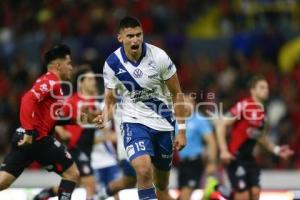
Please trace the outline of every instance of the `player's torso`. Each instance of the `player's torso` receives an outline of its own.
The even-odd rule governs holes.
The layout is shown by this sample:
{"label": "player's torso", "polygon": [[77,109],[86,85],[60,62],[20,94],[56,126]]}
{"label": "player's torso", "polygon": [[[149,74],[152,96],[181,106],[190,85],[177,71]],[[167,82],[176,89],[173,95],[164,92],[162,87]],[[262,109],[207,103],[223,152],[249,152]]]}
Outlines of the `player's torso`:
{"label": "player's torso", "polygon": [[160,105],[164,104],[166,108],[172,110],[169,92],[161,75],[161,70],[160,63],[157,62],[155,51],[151,47],[147,46],[147,50],[143,58],[138,63],[134,63],[128,60],[124,59],[121,50],[115,52],[115,53],[119,59],[121,67],[115,68],[115,75],[119,81],[119,91],[123,101],[120,103],[122,122],[142,123],[157,130],[168,131],[173,129],[169,122],[164,119],[159,112],[163,110]]}
{"label": "player's torso", "polygon": [[75,146],[79,147],[81,150],[85,150],[86,155],[90,155],[91,149],[93,145],[95,132],[95,128],[91,127],[86,127],[86,129],[83,123],[81,126],[80,117],[80,113],[82,112],[82,108],[85,107],[88,109],[92,110],[96,109],[97,103],[95,99],[86,99],[81,96],[77,93],[75,93],[70,99],[69,98],[65,104],[65,105],[69,106],[70,110],[69,115],[73,118],[71,119],[78,122],[78,124],[66,125],[63,127],[72,134],[71,138],[69,142],[68,147],[71,148]]}
{"label": "player's torso", "polygon": [[[74,93],[70,99],[67,99],[65,105],[67,105],[68,106],[70,111],[69,111],[68,115],[73,119],[76,120],[80,120],[80,117],[81,113],[85,110],[89,112],[93,112],[94,111],[99,107],[99,103],[93,98],[87,98],[83,97],[80,93]],[[78,125],[82,123],[79,121],[77,121]]]}
{"label": "player's torso", "polygon": [[264,131],[264,130],[266,123],[265,124],[266,119],[264,110],[262,106],[262,105],[254,103],[253,101],[249,101],[246,103],[248,103],[243,111],[239,117],[241,118],[235,122],[232,129],[232,134],[231,132],[229,147],[232,153],[247,154],[252,154],[252,151],[257,141],[257,139],[261,137]]}
{"label": "player's torso", "polygon": [[186,146],[183,150],[179,152],[181,157],[200,156],[203,152],[203,142],[201,126],[201,120],[205,120],[201,115],[194,113],[193,113],[191,117],[189,117],[186,121],[186,137],[188,146]]}
{"label": "player's torso", "polygon": [[63,101],[57,100],[52,98],[48,98],[43,102],[44,103],[39,105],[39,112],[36,113],[37,117],[38,120],[36,121],[37,125],[43,132],[47,132],[51,131],[51,130],[55,124],[56,120],[59,116],[58,117],[58,113],[63,104]]}
{"label": "player's torso", "polygon": [[[122,81],[127,81],[132,89],[125,88],[124,84],[121,84],[123,94],[123,98],[130,98],[134,102],[136,102],[156,97],[159,97],[159,95],[163,95],[164,86],[164,82],[161,77],[159,65],[156,62],[154,56],[149,49],[146,54],[143,58],[137,65],[132,62],[128,61],[125,62],[121,59],[122,64],[126,70],[127,73],[120,69],[116,74],[117,78]],[[128,74],[132,78],[133,82],[128,78]]]}
{"label": "player's torso", "polygon": [[232,132],[234,135],[240,132],[247,136],[248,138],[252,139],[256,139],[260,137],[262,133],[262,131],[261,131],[265,124],[265,112],[260,106],[252,104],[246,107],[246,109],[241,116],[241,120],[238,120],[234,125]]}
{"label": "player's torso", "polygon": [[196,114],[193,114],[192,117],[188,118],[186,121],[186,134],[187,144],[189,144],[183,150],[179,152],[180,157],[182,158],[186,158],[196,156],[200,156],[200,153],[201,155],[203,149],[202,144],[202,140],[201,135],[198,124],[200,119],[198,118]]}

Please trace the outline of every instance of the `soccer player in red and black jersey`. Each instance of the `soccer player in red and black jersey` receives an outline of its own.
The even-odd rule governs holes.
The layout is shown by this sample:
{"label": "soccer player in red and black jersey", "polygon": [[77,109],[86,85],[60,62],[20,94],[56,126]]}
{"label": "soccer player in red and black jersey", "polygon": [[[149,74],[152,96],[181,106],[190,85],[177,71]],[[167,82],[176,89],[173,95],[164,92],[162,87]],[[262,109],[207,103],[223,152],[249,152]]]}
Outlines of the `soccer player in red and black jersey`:
{"label": "soccer player in red and black jersey", "polygon": [[[78,168],[80,173],[80,179],[79,184],[87,190],[87,200],[93,200],[96,193],[96,182],[91,165],[91,152],[94,144],[95,128],[93,125],[86,127],[86,125],[81,122],[81,113],[97,114],[97,102],[95,98],[97,94],[97,84],[95,75],[91,68],[86,66],[78,69],[74,77],[74,85],[78,90],[69,98],[65,101],[65,105],[63,108],[64,116],[71,116],[72,120],[79,123],[73,124],[67,124],[63,126],[56,126],[55,131],[58,135],[59,139],[66,143],[68,147],[68,149]],[[34,200],[40,200],[58,195],[57,194],[58,187],[53,187],[45,189],[35,196]]]}
{"label": "soccer player in red and black jersey", "polygon": [[59,111],[62,107],[63,95],[60,81],[70,80],[72,69],[71,52],[68,46],[58,44],[45,53],[45,62],[48,72],[38,78],[31,89],[22,97],[20,111],[20,122],[22,127],[15,133],[11,150],[5,158],[0,169],[0,191],[9,187],[23,171],[27,167],[35,160],[42,165],[49,171],[54,171],[63,177],[60,184],[58,193],[59,199],[69,200],[79,177],[79,172],[76,166],[66,148],[50,134],[56,122],[57,117],[59,117]]}
{"label": "soccer player in red and black jersey", "polygon": [[[277,146],[267,139],[266,130],[267,126],[265,112],[263,104],[267,99],[269,95],[269,90],[267,80],[262,76],[255,76],[250,82],[250,90],[251,96],[240,101],[235,104],[226,115],[216,122],[216,130],[220,151],[220,157],[227,165],[227,171],[233,190],[233,200],[259,200],[260,188],[259,183],[260,169],[256,164],[254,156],[252,155],[254,146],[258,143],[264,147],[269,151],[282,158],[285,159],[293,155],[293,151],[287,146]],[[228,146],[226,142],[226,126],[232,126],[230,138]]]}

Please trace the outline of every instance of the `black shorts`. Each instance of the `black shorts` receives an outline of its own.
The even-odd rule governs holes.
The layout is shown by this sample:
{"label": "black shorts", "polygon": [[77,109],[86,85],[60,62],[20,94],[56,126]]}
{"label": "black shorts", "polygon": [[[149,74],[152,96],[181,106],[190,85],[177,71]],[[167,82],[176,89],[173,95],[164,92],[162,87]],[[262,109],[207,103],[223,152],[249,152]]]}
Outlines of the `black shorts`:
{"label": "black shorts", "polygon": [[201,157],[197,157],[197,158],[189,160],[182,160],[179,165],[178,170],[179,176],[178,174],[179,182],[179,189],[186,187],[194,189],[199,187],[199,185],[203,171],[203,165]]}
{"label": "black shorts", "polygon": [[245,191],[251,188],[252,187],[260,187],[260,169],[257,165],[254,158],[246,161],[236,160],[235,160],[230,163],[227,168],[227,171],[231,185],[234,191],[241,192]]}
{"label": "black shorts", "polygon": [[69,150],[69,151],[73,158],[73,159],[77,166],[81,177],[93,175],[93,170],[91,166],[91,161],[89,156],[78,148],[79,147],[75,147]]}
{"label": "black shorts", "polygon": [[0,170],[5,171],[17,177],[22,173],[24,169],[28,167],[33,161],[37,161],[39,163],[48,171],[53,171],[59,174],[61,174],[65,171],[74,163],[70,154],[67,150],[65,146],[51,136],[47,136],[39,140],[34,142],[30,145],[25,147],[19,148],[21,147],[12,146],[11,150],[5,158],[1,166]]}

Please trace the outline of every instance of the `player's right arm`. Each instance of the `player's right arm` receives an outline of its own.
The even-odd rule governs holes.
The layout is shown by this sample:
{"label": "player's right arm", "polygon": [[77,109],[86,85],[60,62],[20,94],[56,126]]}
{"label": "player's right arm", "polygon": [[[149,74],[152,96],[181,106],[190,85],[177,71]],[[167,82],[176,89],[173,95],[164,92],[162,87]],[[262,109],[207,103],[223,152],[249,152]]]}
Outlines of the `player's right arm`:
{"label": "player's right arm", "polygon": [[231,119],[227,119],[224,117],[220,117],[215,123],[215,127],[218,144],[218,145],[220,152],[220,157],[223,162],[227,164],[233,159],[233,157],[229,151],[228,148],[226,140],[226,133],[227,127],[233,124],[235,120]]}
{"label": "player's right arm", "polygon": [[105,93],[104,104],[105,104],[103,109],[102,114],[98,115],[93,121],[95,124],[96,122],[96,127],[101,129],[105,127],[106,122],[110,121],[113,117],[114,110],[116,102],[115,91],[114,89],[106,88]]}
{"label": "player's right arm", "polygon": [[108,62],[105,62],[103,70],[103,74],[105,89],[104,103],[104,107],[102,113],[96,117],[93,121],[96,125],[97,128],[104,128],[105,124],[113,118],[113,113],[115,109],[116,99],[116,95],[115,91],[117,84],[117,79],[114,72],[113,71],[107,63]]}
{"label": "player's right arm", "polygon": [[237,119],[237,118],[242,112],[242,104],[243,103],[239,102],[237,104],[232,107],[228,113],[224,116],[223,115],[218,118],[215,122],[215,128],[218,144],[218,145],[220,152],[220,157],[223,162],[227,164],[232,160],[234,159],[234,156],[229,152],[226,140],[226,133],[227,127],[231,126]]}

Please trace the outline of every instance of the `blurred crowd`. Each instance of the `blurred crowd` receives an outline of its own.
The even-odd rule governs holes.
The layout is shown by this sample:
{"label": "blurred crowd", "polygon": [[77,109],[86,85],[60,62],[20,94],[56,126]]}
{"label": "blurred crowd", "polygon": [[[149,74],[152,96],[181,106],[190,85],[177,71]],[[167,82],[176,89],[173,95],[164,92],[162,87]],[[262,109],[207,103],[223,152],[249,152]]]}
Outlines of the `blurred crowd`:
{"label": "blurred crowd", "polygon": [[[0,27],[0,150],[1,154],[5,153],[9,145],[10,136],[19,124],[18,112],[20,99],[24,91],[28,90],[36,77],[45,71],[42,56],[46,49],[58,42],[66,43],[72,48],[74,65],[89,63],[95,71],[101,73],[105,58],[119,45],[116,39],[118,21],[126,15],[136,16],[141,21],[145,34],[145,41],[156,45],[166,50],[178,68],[179,77],[184,91],[189,92],[197,92],[199,101],[212,101],[218,103],[222,102],[225,111],[238,100],[248,95],[247,82],[254,74],[262,74],[266,76],[269,82],[271,91],[270,98],[266,105],[269,118],[270,130],[270,138],[280,144],[289,144],[297,152],[291,161],[281,161],[261,150],[257,157],[260,164],[266,168],[300,168],[300,62],[295,59],[288,70],[284,70],[280,65],[279,54],[285,45],[300,35],[300,4],[295,0],[284,1],[268,0],[218,0],[203,0],[168,0],[164,1],[154,0],[46,0],[42,1],[20,0],[0,1],[0,14],[1,18]],[[213,93],[215,98],[208,98],[208,93]]]}

